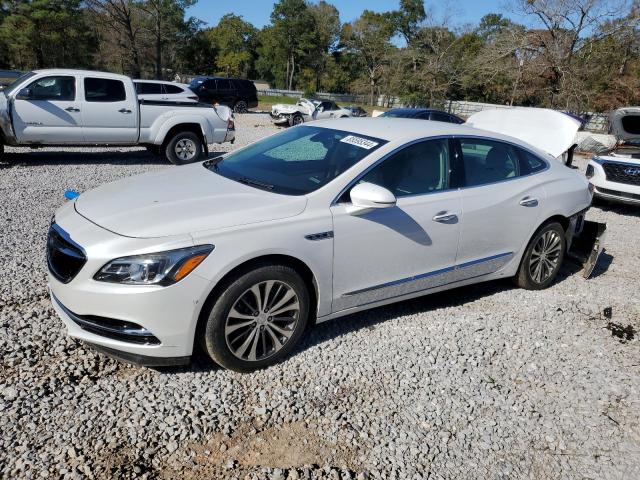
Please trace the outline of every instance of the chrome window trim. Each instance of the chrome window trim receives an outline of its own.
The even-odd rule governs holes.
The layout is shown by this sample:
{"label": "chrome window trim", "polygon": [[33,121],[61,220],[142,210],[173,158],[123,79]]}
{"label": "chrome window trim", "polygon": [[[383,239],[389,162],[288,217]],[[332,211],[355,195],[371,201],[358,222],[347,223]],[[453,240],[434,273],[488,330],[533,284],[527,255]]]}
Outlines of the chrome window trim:
{"label": "chrome window trim", "polygon": [[[447,139],[460,140],[466,138],[470,138],[498,142],[522,149],[533,155],[545,164],[545,168],[535,172],[489,183],[471,186],[464,186],[455,188],[449,188],[432,192],[402,196],[401,198],[408,198],[442,193],[454,190],[463,190],[483,187],[525,178],[544,173],[550,169],[550,163],[549,161],[530,149],[517,143],[501,139],[497,139],[480,135],[441,135],[417,139],[396,148],[379,159],[353,179],[346,187],[341,190],[331,203],[330,207],[346,203],[339,203],[338,201],[343,194],[350,189],[364,176],[371,170],[394,154],[416,143],[430,140]],[[450,180],[452,171],[450,171]]]}

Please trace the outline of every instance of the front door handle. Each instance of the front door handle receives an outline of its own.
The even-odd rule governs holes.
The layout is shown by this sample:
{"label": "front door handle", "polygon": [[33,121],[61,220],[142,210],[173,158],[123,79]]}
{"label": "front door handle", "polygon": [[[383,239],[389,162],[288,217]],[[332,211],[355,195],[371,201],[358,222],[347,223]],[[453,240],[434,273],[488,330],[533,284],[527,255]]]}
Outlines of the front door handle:
{"label": "front door handle", "polygon": [[71,107],[67,107],[65,110],[69,112],[80,112],[80,109],[79,109],[75,107],[69,106]]}
{"label": "front door handle", "polygon": [[458,219],[458,218],[457,214],[453,213],[449,213],[445,211],[441,212],[440,212],[433,217],[433,221],[441,223],[455,223]]}
{"label": "front door handle", "polygon": [[522,199],[519,203],[521,206],[530,207],[534,207],[538,206],[538,199],[536,198],[531,197],[527,196]]}
{"label": "front door handle", "polygon": [[128,114],[133,112],[130,109],[122,108],[119,110],[117,110],[121,113]]}

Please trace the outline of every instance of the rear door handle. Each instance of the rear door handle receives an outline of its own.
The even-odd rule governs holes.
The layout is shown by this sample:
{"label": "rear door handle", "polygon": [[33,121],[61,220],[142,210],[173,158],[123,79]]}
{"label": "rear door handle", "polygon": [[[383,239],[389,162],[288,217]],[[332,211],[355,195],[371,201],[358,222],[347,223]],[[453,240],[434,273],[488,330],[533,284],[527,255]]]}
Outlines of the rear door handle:
{"label": "rear door handle", "polygon": [[527,196],[528,197],[525,197],[519,202],[521,206],[530,207],[534,207],[538,206],[538,199],[536,198],[531,197]]}
{"label": "rear door handle", "polygon": [[71,107],[67,107],[65,110],[69,112],[80,112],[80,109],[76,108],[77,107],[73,107],[69,106]]}
{"label": "rear door handle", "polygon": [[132,111],[128,109],[124,108],[119,109],[121,110],[117,110],[121,113],[124,113],[129,114],[127,113],[132,113]]}
{"label": "rear door handle", "polygon": [[451,223],[456,222],[458,218],[457,214],[444,211],[445,212],[440,212],[434,216],[432,220],[436,222],[443,223]]}

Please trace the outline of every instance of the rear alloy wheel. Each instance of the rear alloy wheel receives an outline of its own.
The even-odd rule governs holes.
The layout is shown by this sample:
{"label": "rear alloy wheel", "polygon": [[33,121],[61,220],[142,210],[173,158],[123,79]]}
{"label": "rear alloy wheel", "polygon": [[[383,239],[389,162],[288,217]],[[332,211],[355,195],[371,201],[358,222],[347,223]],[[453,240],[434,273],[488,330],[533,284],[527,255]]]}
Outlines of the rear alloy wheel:
{"label": "rear alloy wheel", "polygon": [[197,161],[201,156],[203,152],[203,145],[201,139],[194,132],[180,132],[173,137],[166,145],[165,150],[165,157],[171,162],[177,165],[183,165]]}
{"label": "rear alloy wheel", "polygon": [[233,109],[235,113],[243,114],[248,112],[248,107],[247,103],[243,100],[238,100],[235,104]]}
{"label": "rear alloy wheel", "polygon": [[528,246],[523,257],[516,279],[516,283],[521,287],[527,289],[544,289],[551,285],[555,279],[559,271],[563,261],[566,247],[564,228],[558,222],[552,222],[542,226],[533,237]]}
{"label": "rear alloy wheel", "polygon": [[226,368],[241,372],[250,372],[276,363],[286,356],[296,344],[306,329],[309,311],[309,296],[305,283],[295,270],[285,265],[267,265],[243,274],[226,287],[211,309],[204,331],[203,343],[207,352],[215,362]]}

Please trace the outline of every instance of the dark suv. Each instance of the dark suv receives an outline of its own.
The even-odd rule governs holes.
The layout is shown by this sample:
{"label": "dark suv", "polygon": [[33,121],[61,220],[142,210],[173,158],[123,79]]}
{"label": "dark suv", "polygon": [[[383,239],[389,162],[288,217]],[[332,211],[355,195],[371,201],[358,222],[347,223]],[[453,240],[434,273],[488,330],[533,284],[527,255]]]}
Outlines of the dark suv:
{"label": "dark suv", "polygon": [[198,95],[200,102],[212,104],[217,103],[231,107],[236,113],[244,113],[250,108],[255,108],[258,104],[257,91],[255,85],[249,80],[229,78],[211,77],[195,77],[190,84],[190,89]]}

